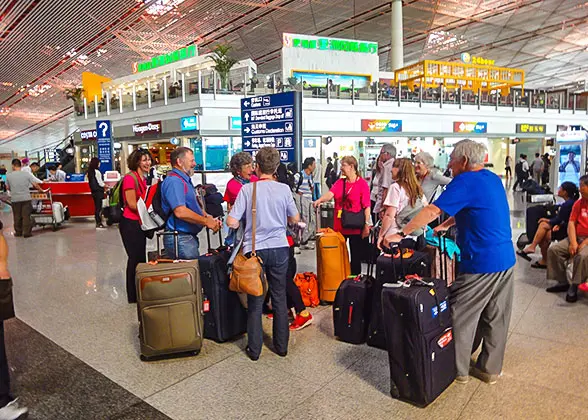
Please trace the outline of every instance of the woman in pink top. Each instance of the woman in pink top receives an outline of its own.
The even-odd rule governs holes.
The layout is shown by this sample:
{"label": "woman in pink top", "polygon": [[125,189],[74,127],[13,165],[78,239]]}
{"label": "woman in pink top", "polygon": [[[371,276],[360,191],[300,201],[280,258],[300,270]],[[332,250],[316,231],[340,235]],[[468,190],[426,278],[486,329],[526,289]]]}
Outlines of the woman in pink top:
{"label": "woman in pink top", "polygon": [[[351,156],[344,156],[340,162],[340,169],[345,178],[337,180],[333,185],[329,191],[322,196],[313,204],[317,207],[322,203],[335,198],[335,203],[334,210],[335,214],[334,223],[334,230],[340,232],[349,240],[349,244],[351,255],[351,273],[357,275],[361,274],[361,262],[365,246],[364,239],[369,236],[370,204],[370,190],[367,181],[359,176],[358,167],[358,163],[355,157]],[[346,229],[342,227],[341,218],[343,208],[348,211],[355,212],[363,211],[365,215],[365,223],[363,229]]]}
{"label": "woman in pink top", "polygon": [[147,188],[146,181],[146,177],[149,172],[152,160],[151,155],[146,149],[137,149],[131,153],[127,160],[128,167],[131,171],[123,179],[121,188],[122,192],[123,212],[119,227],[120,232],[124,247],[128,256],[126,271],[126,283],[128,303],[137,303],[135,283],[135,270],[138,263],[146,262],[145,254],[146,242],[146,237],[141,228],[140,220],[137,208],[137,201],[143,194]]}
{"label": "woman in pink top", "polygon": [[254,175],[253,160],[251,154],[244,152],[240,152],[233,156],[230,161],[230,168],[234,177],[227,183],[224,197],[224,201],[227,202],[229,213],[237,197],[243,185],[248,183],[257,181],[259,179]]}

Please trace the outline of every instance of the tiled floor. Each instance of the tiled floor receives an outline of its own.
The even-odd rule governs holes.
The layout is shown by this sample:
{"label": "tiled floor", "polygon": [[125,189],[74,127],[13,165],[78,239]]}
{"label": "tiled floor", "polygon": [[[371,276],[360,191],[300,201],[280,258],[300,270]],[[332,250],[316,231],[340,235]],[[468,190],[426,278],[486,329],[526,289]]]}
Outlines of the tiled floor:
{"label": "tiled floor", "polygon": [[[141,362],[138,357],[136,308],[126,303],[124,280],[125,254],[116,228],[96,232],[91,222],[73,221],[57,232],[36,231],[32,239],[12,238],[10,212],[1,212],[10,249],[10,266],[14,276],[17,320],[7,323],[7,341],[15,391],[31,409],[31,418],[89,419],[94,418],[131,419],[156,419],[168,416],[174,419],[272,419],[507,418],[588,418],[588,410],[582,402],[588,394],[588,368],[582,362],[588,343],[588,333],[585,326],[588,315],[588,296],[573,305],[566,304],[562,295],[545,294],[545,272],[531,269],[526,261],[517,262],[513,313],[503,378],[493,387],[472,379],[466,386],[454,384],[436,401],[424,410],[389,398],[388,360],[385,352],[365,346],[356,346],[336,341],[333,337],[331,309],[327,307],[314,308],[315,323],[309,328],[291,334],[289,353],[286,358],[279,358],[266,348],[257,364],[248,360],[243,353],[245,338],[221,345],[206,340],[202,353],[197,357],[150,363]],[[304,251],[299,258],[299,271],[314,270],[314,251]],[[513,225],[515,237],[522,231],[520,201],[516,196],[513,205]],[[271,335],[271,321],[264,320],[265,331]]]}

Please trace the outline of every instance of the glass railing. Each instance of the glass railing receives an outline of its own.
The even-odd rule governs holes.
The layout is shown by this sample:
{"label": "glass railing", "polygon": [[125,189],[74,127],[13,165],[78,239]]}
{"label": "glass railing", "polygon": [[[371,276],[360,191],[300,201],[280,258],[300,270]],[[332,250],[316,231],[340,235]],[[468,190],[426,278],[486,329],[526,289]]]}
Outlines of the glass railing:
{"label": "glass railing", "polygon": [[[343,101],[364,103],[393,102],[401,104],[419,104],[437,104],[441,107],[446,106],[456,107],[467,106],[476,106],[481,109],[502,109],[509,108],[513,110],[522,108],[546,110],[571,110],[588,114],[588,102],[585,96],[570,94],[568,95],[528,91],[513,90],[510,95],[490,94],[468,90],[445,91],[441,93],[439,89],[411,90],[404,85],[392,86],[374,84],[359,88],[353,87],[349,88],[338,86],[321,87],[311,86],[302,83],[282,85],[279,80],[265,84],[257,82],[238,83],[233,80],[229,81],[226,88],[222,88],[220,78],[214,72],[203,72],[184,76],[181,81],[172,82],[168,80],[151,81],[149,91],[145,83],[134,89],[118,90],[110,96],[109,115],[106,103],[107,97],[98,98],[98,115],[96,115],[95,100],[88,101],[75,107],[76,116],[81,119],[87,119],[151,108],[198,100],[200,94],[215,99],[221,96],[256,96],[292,90],[302,91],[304,98],[325,99],[328,104],[331,100],[338,102]],[[122,99],[122,109],[119,103]]]}

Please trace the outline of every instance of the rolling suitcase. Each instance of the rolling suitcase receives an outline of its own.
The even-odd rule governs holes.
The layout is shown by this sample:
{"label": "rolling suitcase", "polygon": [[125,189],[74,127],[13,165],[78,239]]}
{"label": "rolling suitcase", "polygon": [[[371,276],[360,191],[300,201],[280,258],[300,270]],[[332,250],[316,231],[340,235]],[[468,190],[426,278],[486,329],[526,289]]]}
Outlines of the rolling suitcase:
{"label": "rolling suitcase", "polygon": [[[385,283],[392,283],[397,282],[403,279],[405,275],[417,275],[423,277],[430,277],[431,260],[429,255],[425,252],[416,251],[410,250],[411,256],[407,258],[401,254],[394,258],[389,254],[384,253],[377,258],[376,263],[376,274],[372,292],[374,296],[372,306],[372,312],[368,329],[367,344],[382,349],[386,349],[386,341],[383,326],[381,299],[382,288]],[[403,249],[403,254],[408,250]]]}
{"label": "rolling suitcase", "polygon": [[[371,314],[373,297],[372,288],[374,282],[373,271],[375,261],[373,259],[368,262],[368,271],[367,275],[352,276],[342,282],[337,291],[333,305],[334,335],[342,341],[354,344],[361,344],[365,342],[367,334],[369,322]],[[377,247],[377,229],[373,228],[371,234],[372,240],[370,246]]]}
{"label": "rolling suitcase", "polygon": [[[140,342],[141,360],[145,361],[177,356],[198,354],[202,346],[203,334],[202,291],[197,260],[191,261],[178,261],[160,260],[153,263],[139,263],[136,270],[136,282],[138,302],[138,313],[140,325]],[[168,234],[175,234],[175,246],[177,254],[177,232]],[[157,233],[158,239],[160,235],[168,233]],[[157,241],[159,256],[159,240]]]}
{"label": "rolling suitcase", "polygon": [[[342,234],[331,229],[318,229],[316,242],[317,264],[317,276],[319,284],[319,297],[321,301],[330,303],[334,301],[336,293],[342,281],[350,275],[350,264],[348,251],[346,241]],[[317,209],[317,221],[320,220]]]}
{"label": "rolling suitcase", "polygon": [[237,293],[229,290],[229,280],[227,263],[231,254],[226,247],[221,247],[215,250],[211,249],[209,239],[208,244],[209,252],[198,258],[200,274],[203,291],[204,331],[204,338],[213,340],[217,342],[224,342],[245,333],[247,326],[247,313],[241,304]]}
{"label": "rolling suitcase", "polygon": [[431,403],[452,383],[456,376],[455,347],[449,303],[449,294],[445,279],[427,278],[408,276],[403,283],[386,283],[383,288],[381,298],[383,311],[384,327],[389,357],[391,382],[391,396],[418,406],[423,407]]}

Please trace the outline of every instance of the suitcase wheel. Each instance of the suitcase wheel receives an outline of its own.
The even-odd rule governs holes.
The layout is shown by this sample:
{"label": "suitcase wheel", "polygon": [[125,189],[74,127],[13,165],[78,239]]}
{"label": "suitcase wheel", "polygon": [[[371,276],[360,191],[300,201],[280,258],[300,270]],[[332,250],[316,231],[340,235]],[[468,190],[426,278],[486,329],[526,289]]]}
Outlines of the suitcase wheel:
{"label": "suitcase wheel", "polygon": [[329,306],[333,303],[329,302],[328,302],[324,300],[320,300],[320,306]]}
{"label": "suitcase wheel", "polygon": [[392,382],[390,393],[393,398],[398,399],[400,396],[399,390],[398,390],[397,386],[393,383]]}

